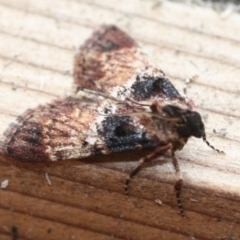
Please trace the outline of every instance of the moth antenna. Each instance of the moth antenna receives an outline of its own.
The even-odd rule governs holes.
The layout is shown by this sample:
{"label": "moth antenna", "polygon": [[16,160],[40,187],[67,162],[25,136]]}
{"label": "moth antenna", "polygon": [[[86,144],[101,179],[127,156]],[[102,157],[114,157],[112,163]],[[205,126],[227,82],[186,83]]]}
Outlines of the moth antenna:
{"label": "moth antenna", "polygon": [[188,93],[188,91],[187,93],[190,83],[193,82],[197,77],[198,79],[198,75],[193,75],[191,78],[185,79],[185,87],[183,89],[184,97],[187,104],[192,111],[196,111],[196,107],[192,99],[190,97],[189,99]]}
{"label": "moth antenna", "polygon": [[204,133],[203,140],[204,142],[215,151],[217,151],[219,153],[225,154],[225,152],[218,149],[213,146],[207,141],[206,136]]}
{"label": "moth antenna", "polygon": [[187,92],[189,87],[189,86],[191,83],[192,82],[198,78],[198,75],[196,74],[195,73],[192,77],[185,79],[184,84],[185,85],[183,89],[183,91],[185,95],[186,98],[188,94]]}

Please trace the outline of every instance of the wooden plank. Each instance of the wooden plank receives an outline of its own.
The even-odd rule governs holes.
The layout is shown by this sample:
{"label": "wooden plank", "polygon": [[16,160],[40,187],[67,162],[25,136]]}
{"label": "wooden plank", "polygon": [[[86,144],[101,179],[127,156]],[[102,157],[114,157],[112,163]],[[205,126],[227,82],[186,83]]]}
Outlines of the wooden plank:
{"label": "wooden plank", "polygon": [[[18,227],[19,239],[170,239],[240,239],[240,195],[238,186],[240,182],[240,165],[238,161],[240,136],[239,128],[240,120],[239,83],[238,85],[240,58],[239,42],[240,16],[234,13],[226,19],[219,14],[209,9],[166,2],[157,8],[152,1],[127,0],[119,1],[80,1],[54,0],[48,1],[26,0],[0,0],[0,31],[1,35],[0,48],[0,118],[0,131],[1,135],[13,120],[25,110],[71,94],[72,88],[72,66],[75,49],[85,41],[99,24],[110,23],[121,27],[139,42],[150,59],[158,63],[179,90],[184,88],[184,79],[198,75],[189,87],[189,94],[193,99],[204,119],[209,140],[215,147],[225,151],[227,155],[220,155],[210,149],[197,139],[191,139],[183,151],[177,154],[182,172],[184,183],[182,198],[187,218],[182,218],[178,213],[173,185],[176,180],[169,155],[150,164],[131,183],[129,200],[124,196],[124,183],[128,174],[137,164],[137,160],[148,152],[143,151],[122,153],[88,159],[84,161],[69,161],[47,164],[22,164],[0,155],[0,182],[9,179],[9,185],[0,191],[0,239],[12,239],[12,226]],[[46,180],[46,172],[49,177],[51,182]],[[161,205],[155,201],[160,199]]]}

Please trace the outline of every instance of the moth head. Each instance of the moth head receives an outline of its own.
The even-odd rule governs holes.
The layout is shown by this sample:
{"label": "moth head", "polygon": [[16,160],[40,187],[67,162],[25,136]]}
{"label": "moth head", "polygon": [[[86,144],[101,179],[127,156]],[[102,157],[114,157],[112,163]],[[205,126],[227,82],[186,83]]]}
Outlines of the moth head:
{"label": "moth head", "polygon": [[205,131],[204,125],[201,118],[200,114],[198,112],[189,110],[190,109],[181,109],[180,107],[173,105],[167,105],[162,108],[162,111],[171,119],[173,119],[173,122],[176,126],[178,132],[180,136],[184,138],[188,138],[192,136],[199,138],[202,138],[205,143],[214,150],[220,153],[225,153],[215,148],[207,141]]}
{"label": "moth head", "polygon": [[166,114],[171,118],[176,119],[174,122],[177,128],[177,130],[180,136],[184,138],[188,138],[192,136],[199,138],[204,138],[205,136],[205,132],[204,125],[201,118],[200,114],[198,112],[192,111],[188,109],[182,109],[176,106],[172,105],[167,105],[162,108],[162,111]]}

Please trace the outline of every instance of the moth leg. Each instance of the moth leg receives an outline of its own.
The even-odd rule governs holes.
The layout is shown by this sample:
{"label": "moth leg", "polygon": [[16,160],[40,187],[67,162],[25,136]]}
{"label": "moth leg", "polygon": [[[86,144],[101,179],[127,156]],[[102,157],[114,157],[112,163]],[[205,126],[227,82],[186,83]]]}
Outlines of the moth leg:
{"label": "moth leg", "polygon": [[159,156],[164,154],[167,151],[172,148],[172,144],[170,142],[169,144],[165,144],[167,145],[157,147],[153,152],[146,156],[140,159],[139,162],[138,166],[132,171],[126,181],[125,186],[125,194],[128,195],[128,190],[129,184],[132,178],[142,169],[145,164],[145,163],[149,162],[153,160]]}
{"label": "moth leg", "polygon": [[177,180],[174,186],[174,187],[176,194],[177,201],[179,210],[181,215],[184,217],[185,216],[181,200],[180,198],[182,186],[182,182],[183,182],[180,172],[180,170],[177,158],[176,159],[175,153],[176,152],[172,151],[172,160],[174,161],[172,161],[174,168],[176,172],[177,178]]}

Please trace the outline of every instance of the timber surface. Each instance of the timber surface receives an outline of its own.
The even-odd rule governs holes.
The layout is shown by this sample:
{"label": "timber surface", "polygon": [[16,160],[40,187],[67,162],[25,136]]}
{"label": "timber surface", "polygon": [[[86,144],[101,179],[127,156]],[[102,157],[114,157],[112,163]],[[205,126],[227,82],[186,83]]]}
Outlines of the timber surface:
{"label": "timber surface", "polygon": [[150,59],[158,63],[179,90],[184,88],[184,79],[197,75],[188,90],[188,94],[194,101],[205,122],[208,139],[216,147],[225,151],[226,155],[219,154],[211,150],[200,139],[191,139],[184,149],[177,154],[184,181],[182,196],[186,219],[179,215],[173,188],[175,176],[169,155],[148,165],[131,183],[129,200],[124,196],[124,183],[129,173],[137,164],[136,160],[145,155],[145,151],[122,153],[92,158],[85,161],[66,161],[49,164],[22,164],[0,155],[0,183],[8,178],[9,184],[5,189],[0,189],[0,240],[17,240],[118,239],[134,240],[175,239],[179,240],[192,239],[240,239],[240,119],[240,87],[239,83],[240,71],[240,16],[234,13],[226,14],[217,13],[209,9],[167,2],[148,1],[132,0],[115,1],[109,0],[96,1],[52,0],[48,1],[28,0],[0,0],[0,120],[0,134],[25,110],[71,94],[73,57],[76,48],[84,42],[98,25],[104,23],[116,24],[136,39]]}

